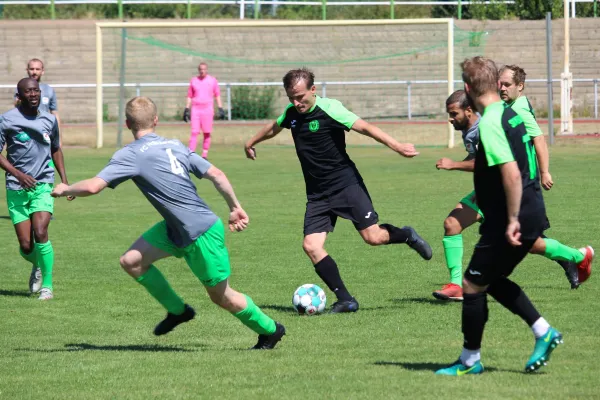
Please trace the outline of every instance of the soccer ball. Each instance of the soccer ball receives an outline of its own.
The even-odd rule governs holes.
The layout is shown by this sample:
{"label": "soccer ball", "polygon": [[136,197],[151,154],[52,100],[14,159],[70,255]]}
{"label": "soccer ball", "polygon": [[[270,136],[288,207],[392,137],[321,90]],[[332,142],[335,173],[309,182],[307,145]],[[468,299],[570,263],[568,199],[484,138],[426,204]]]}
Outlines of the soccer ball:
{"label": "soccer ball", "polygon": [[326,294],[320,287],[314,284],[304,284],[295,291],[292,301],[294,309],[301,315],[309,315],[318,314],[324,311],[326,304]]}

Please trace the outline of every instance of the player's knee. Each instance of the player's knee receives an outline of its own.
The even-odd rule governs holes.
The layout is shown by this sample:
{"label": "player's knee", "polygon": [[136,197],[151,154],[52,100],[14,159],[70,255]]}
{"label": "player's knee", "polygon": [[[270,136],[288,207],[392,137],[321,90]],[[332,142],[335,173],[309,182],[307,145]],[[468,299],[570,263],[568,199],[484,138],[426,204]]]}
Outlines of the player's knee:
{"label": "player's knee", "polygon": [[119,261],[121,266],[126,272],[130,274],[135,271],[139,269],[141,269],[141,260],[129,253],[125,253],[125,254],[121,256]]}
{"label": "player's knee", "polygon": [[33,229],[34,233],[34,237],[37,243],[44,243],[48,241],[48,227],[46,226],[35,226]]}
{"label": "player's knee", "polygon": [[33,248],[33,244],[29,238],[19,238],[19,245],[24,254],[29,254],[34,250]]}
{"label": "player's knee", "polygon": [[380,233],[382,232],[364,232],[362,236],[364,242],[372,246],[378,246],[386,243],[390,240],[385,240],[385,236]]}
{"label": "player's knee", "polygon": [[319,243],[308,238],[305,238],[303,242],[303,249],[308,256],[312,255],[318,252],[322,249],[322,247]]}
{"label": "player's knee", "polygon": [[444,221],[444,228],[445,234],[446,236],[457,235],[461,233],[462,232],[462,228],[459,222],[456,218],[452,217],[447,217]]}

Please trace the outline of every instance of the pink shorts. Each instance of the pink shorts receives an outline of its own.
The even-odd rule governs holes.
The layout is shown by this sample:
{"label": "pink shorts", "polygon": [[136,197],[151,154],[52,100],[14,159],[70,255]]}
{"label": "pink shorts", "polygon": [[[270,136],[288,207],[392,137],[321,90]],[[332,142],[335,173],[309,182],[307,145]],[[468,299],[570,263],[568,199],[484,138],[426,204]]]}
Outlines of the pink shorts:
{"label": "pink shorts", "polygon": [[191,133],[198,133],[201,131],[204,133],[212,133],[213,123],[214,111],[211,107],[211,109],[202,108],[198,109],[193,107],[191,111]]}

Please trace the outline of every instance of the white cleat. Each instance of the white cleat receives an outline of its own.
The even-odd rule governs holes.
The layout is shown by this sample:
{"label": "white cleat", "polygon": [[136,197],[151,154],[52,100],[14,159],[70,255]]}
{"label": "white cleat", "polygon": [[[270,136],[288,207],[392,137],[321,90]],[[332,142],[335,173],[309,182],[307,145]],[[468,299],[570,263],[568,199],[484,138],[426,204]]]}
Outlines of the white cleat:
{"label": "white cleat", "polygon": [[53,293],[51,289],[46,288],[42,288],[40,292],[40,297],[39,295],[38,300],[50,300],[54,298]]}
{"label": "white cleat", "polygon": [[29,280],[29,287],[30,293],[37,293],[40,291],[42,283],[42,278],[41,269],[33,265],[32,268]]}

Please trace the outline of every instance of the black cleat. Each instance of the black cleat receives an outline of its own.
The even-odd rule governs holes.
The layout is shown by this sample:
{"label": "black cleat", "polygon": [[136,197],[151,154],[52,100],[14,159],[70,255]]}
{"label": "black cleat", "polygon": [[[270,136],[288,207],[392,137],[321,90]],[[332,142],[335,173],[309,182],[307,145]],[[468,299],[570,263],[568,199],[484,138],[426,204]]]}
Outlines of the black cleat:
{"label": "black cleat", "polygon": [[422,238],[421,238],[413,228],[409,226],[406,226],[401,229],[408,229],[410,232],[410,236],[408,240],[407,239],[407,244],[417,252],[423,259],[428,260],[432,259],[432,250],[430,245]]}
{"label": "black cleat", "polygon": [[341,313],[346,313],[355,312],[359,310],[359,304],[354,297],[350,300],[340,301],[334,302],[331,309],[329,312],[330,314]]}
{"label": "black cleat", "polygon": [[566,266],[566,268],[562,265],[565,271],[565,274],[571,286],[571,289],[577,289],[580,285],[577,264],[572,262],[568,262]]}
{"label": "black cleat", "polygon": [[286,333],[285,327],[281,324],[276,322],[276,330],[273,334],[269,335],[259,335],[257,344],[250,349],[273,349]]}
{"label": "black cleat", "polygon": [[185,308],[183,313],[179,315],[168,313],[165,319],[160,322],[154,329],[154,334],[158,336],[166,334],[171,331],[180,324],[192,320],[196,315],[195,311],[192,307],[185,303]]}

